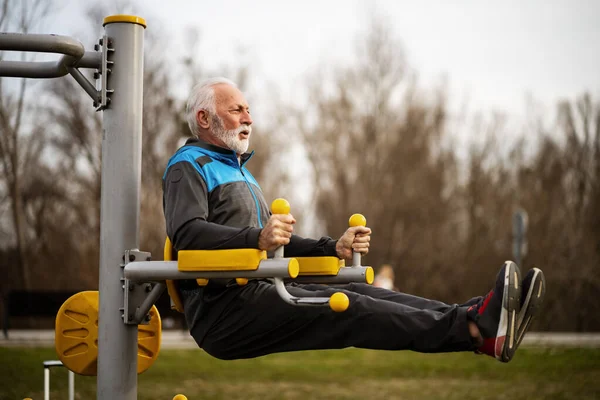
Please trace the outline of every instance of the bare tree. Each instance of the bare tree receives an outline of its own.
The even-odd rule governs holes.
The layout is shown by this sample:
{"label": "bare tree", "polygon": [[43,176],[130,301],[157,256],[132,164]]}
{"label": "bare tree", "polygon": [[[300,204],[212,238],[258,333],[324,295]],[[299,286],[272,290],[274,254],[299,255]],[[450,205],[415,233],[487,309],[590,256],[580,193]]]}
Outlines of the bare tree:
{"label": "bare tree", "polygon": [[[453,246],[445,241],[455,227],[447,223],[453,203],[455,160],[450,151],[441,145],[447,116],[443,89],[429,95],[420,89],[405,60],[401,44],[393,38],[390,26],[384,20],[375,18],[371,21],[370,28],[357,48],[356,64],[338,70],[330,85],[327,79],[312,79],[309,110],[298,113],[297,122],[313,169],[315,205],[318,219],[327,232],[335,236],[345,230],[349,215],[358,212],[364,213],[376,239],[372,243],[368,261],[376,267],[387,262],[395,267],[398,288],[421,293],[426,283],[432,280],[444,281],[444,271],[450,267],[444,258]],[[436,285],[438,297],[448,297],[450,292],[445,285]]]}
{"label": "bare tree", "polygon": [[[36,118],[25,118],[32,112],[34,105],[26,100],[29,85],[27,79],[21,79],[16,87],[10,87],[6,79],[0,78],[0,185],[10,203],[10,211],[17,255],[16,259],[18,271],[20,270],[22,285],[26,290],[32,286],[32,275],[31,266],[28,261],[29,229],[26,217],[26,211],[27,205],[24,201],[23,194],[27,187],[41,157],[41,153],[32,150],[39,150],[44,139],[41,134],[41,126],[35,124]],[[27,33],[48,13],[51,3],[43,0],[18,3],[5,0],[1,4],[2,10],[0,17],[0,31],[9,31]],[[22,53],[21,60],[31,60],[33,56]],[[4,55],[0,54],[0,61]]]}
{"label": "bare tree", "polygon": [[[512,258],[511,243],[511,216],[516,208],[526,209],[530,218],[527,236],[528,252],[520,267],[524,275],[531,266],[541,267],[545,272],[548,286],[544,312],[536,323],[535,329],[586,331],[598,329],[600,303],[595,295],[600,289],[598,269],[600,262],[599,248],[600,200],[598,196],[599,179],[598,122],[600,118],[600,105],[592,101],[588,94],[574,102],[564,101],[559,104],[556,124],[549,129],[538,126],[526,132],[530,137],[537,134],[539,138],[537,146],[531,154],[525,154],[525,137],[518,140],[507,156],[500,156],[500,144],[493,138],[507,133],[498,119],[487,125],[481,124],[475,128],[478,135],[487,139],[482,146],[471,149],[468,167],[468,176],[460,194],[467,231],[462,265],[467,265],[466,271],[476,282],[483,281],[483,273],[489,274],[503,259]],[[465,279],[465,287],[476,288]]]}
{"label": "bare tree", "polygon": [[[600,286],[600,276],[598,267],[600,263],[600,196],[600,122],[600,104],[592,101],[591,95],[585,94],[573,102],[564,101],[559,104],[556,131],[558,139],[546,138],[535,161],[528,171],[527,178],[538,177],[532,182],[528,182],[536,195],[531,195],[529,207],[536,212],[530,236],[534,242],[528,259],[547,270],[548,279],[553,286],[553,296],[548,299],[548,307],[553,316],[542,321],[548,328],[584,331],[597,329],[600,325],[600,302],[597,297]],[[564,138],[564,145],[560,144]]]}

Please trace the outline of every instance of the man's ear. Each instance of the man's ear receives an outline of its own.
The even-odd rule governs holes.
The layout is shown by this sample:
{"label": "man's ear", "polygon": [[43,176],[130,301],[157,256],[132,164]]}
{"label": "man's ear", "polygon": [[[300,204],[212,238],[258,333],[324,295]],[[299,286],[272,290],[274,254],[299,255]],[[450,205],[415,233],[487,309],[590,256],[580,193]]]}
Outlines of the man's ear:
{"label": "man's ear", "polygon": [[209,114],[206,110],[202,109],[197,111],[196,118],[199,127],[203,128],[204,129],[208,129],[210,125],[209,120]]}

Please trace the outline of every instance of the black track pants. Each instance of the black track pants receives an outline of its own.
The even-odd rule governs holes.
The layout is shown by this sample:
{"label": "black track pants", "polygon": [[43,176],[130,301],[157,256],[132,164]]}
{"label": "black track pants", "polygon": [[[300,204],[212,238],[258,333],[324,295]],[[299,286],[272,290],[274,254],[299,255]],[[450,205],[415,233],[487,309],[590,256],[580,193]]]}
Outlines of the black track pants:
{"label": "black track pants", "polygon": [[[278,294],[274,285],[267,281],[253,280],[246,285],[223,288],[227,293],[227,304],[224,308],[207,306],[204,297],[206,293],[202,290],[186,291],[184,298],[188,325],[192,327],[191,334],[200,346],[213,356],[222,359],[252,358],[272,353],[316,349],[336,349],[350,347],[387,350],[410,350],[429,353],[437,352],[474,351],[467,325],[466,306],[453,305],[363,284],[352,284],[331,286],[315,284],[287,284],[287,289],[293,296],[312,297],[331,296],[334,292],[342,291],[350,298],[350,307],[344,312],[338,313],[325,306],[295,306],[285,303]],[[213,321],[207,327],[202,321]],[[193,312],[201,307],[202,312]],[[470,304],[477,300],[471,299]]]}

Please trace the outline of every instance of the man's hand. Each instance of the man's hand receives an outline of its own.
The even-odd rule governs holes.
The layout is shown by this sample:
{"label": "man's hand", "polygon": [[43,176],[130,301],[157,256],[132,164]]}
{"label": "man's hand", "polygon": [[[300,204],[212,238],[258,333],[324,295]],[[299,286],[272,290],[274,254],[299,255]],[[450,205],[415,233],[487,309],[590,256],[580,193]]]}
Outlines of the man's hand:
{"label": "man's hand", "polygon": [[359,252],[363,255],[367,254],[369,250],[369,246],[371,230],[369,227],[357,226],[348,228],[342,236],[337,240],[336,247],[337,256],[341,259],[351,261],[352,257],[353,251]]}
{"label": "man's hand", "polygon": [[292,235],[293,229],[293,225],[296,221],[291,214],[274,214],[269,219],[267,223],[261,231],[258,241],[258,246],[260,250],[272,251],[281,246],[288,244]]}

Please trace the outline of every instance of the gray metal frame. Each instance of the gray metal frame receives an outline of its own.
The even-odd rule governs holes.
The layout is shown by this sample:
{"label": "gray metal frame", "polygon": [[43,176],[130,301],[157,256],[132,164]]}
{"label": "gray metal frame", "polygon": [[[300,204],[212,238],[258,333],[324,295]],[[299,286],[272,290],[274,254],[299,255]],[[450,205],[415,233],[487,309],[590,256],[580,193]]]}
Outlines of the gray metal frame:
{"label": "gray metal frame", "polygon": [[107,91],[113,89],[111,100],[103,111],[101,214],[99,284],[98,364],[97,399],[134,400],[137,396],[137,326],[124,323],[121,310],[124,304],[122,257],[126,249],[139,249],[139,219],[140,207],[143,88],[143,65],[144,27],[138,24],[126,22],[116,22],[105,24],[105,36],[102,43],[105,50],[103,54],[104,59],[113,61],[110,70],[104,68],[103,76]]}
{"label": "gray metal frame", "polygon": [[[178,261],[150,261],[149,253],[134,251],[126,251],[124,258],[131,261],[123,267],[125,295],[123,309],[123,320],[128,324],[134,324],[147,323],[147,313],[166,286],[164,280],[196,279],[201,278],[208,279],[225,278],[232,279],[242,277],[252,279],[270,279],[275,285],[278,293],[283,300],[294,305],[315,305],[324,306],[329,305],[329,298],[304,298],[292,296],[285,287],[285,281],[331,284],[343,284],[353,282],[366,282],[368,267],[342,267],[336,276],[301,276],[294,278],[290,277],[288,268],[292,259],[281,257],[282,251],[276,251],[274,258],[262,260],[256,270],[246,271],[200,271],[190,272],[178,270]],[[157,282],[156,286],[151,286],[148,282]],[[147,259],[148,261],[135,261],[139,259]]]}
{"label": "gray metal frame", "polygon": [[[139,228],[141,173],[144,26],[132,21],[138,17],[110,19],[105,25],[105,34],[92,52],[87,52],[81,43],[70,37],[55,35],[0,33],[0,50],[43,52],[62,54],[56,62],[0,61],[0,77],[53,78],[70,74],[94,101],[94,107],[103,112],[100,256],[97,398],[103,400],[134,400],[137,396],[137,325],[148,321],[147,313],[166,287],[165,280],[176,279],[219,278],[267,278],[273,281],[281,297],[290,304],[303,305],[328,305],[330,298],[298,298],[287,292],[283,280],[291,278],[288,269],[291,259],[283,257],[283,248],[276,249],[275,258],[262,261],[256,271],[180,272],[175,261],[150,261],[150,254],[139,250]],[[360,254],[354,254],[352,267],[342,268],[338,276],[310,277],[310,282],[343,283],[365,280],[367,268],[360,266]],[[100,78],[100,91],[79,71],[79,67],[96,69],[94,79]],[[51,367],[62,365],[60,361],[47,361],[44,365],[46,372]]]}
{"label": "gray metal frame", "polygon": [[70,74],[95,102],[100,101],[101,93],[95,89],[94,85],[85,78],[78,68],[94,68],[101,69],[101,55],[96,52],[86,52],[82,44],[78,41],[68,36],[37,34],[0,33],[0,50],[55,53],[62,55],[56,62],[16,61],[1,61],[0,66],[0,76],[11,77],[38,78],[55,78]]}
{"label": "gray metal frame", "polygon": [[[286,302],[293,305],[316,306],[322,306],[329,305],[329,297],[314,297],[312,298],[308,297],[304,298],[291,295],[286,289],[283,277],[278,276],[274,276],[270,279],[275,286],[277,292],[282,299]],[[274,250],[274,260],[284,260],[284,248],[285,247],[281,246]]]}

